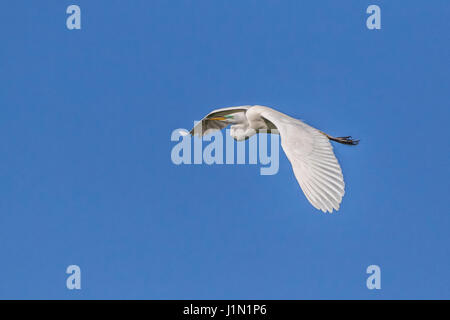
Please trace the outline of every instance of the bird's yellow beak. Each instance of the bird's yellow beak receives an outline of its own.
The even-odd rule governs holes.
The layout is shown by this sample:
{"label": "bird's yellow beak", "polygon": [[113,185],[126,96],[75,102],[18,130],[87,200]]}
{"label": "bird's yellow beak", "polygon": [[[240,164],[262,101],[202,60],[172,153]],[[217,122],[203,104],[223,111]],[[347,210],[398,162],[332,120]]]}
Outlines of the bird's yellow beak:
{"label": "bird's yellow beak", "polygon": [[209,118],[206,120],[216,120],[223,121],[227,119],[224,117],[212,117],[214,118]]}

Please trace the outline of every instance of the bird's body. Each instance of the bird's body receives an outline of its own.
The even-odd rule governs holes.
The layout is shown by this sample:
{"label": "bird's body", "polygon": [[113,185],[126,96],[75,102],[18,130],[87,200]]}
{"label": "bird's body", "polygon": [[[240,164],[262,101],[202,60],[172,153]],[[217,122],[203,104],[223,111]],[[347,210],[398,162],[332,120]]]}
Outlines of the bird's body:
{"label": "bird's body", "polygon": [[350,137],[334,138],[317,129],[312,127],[301,121],[268,107],[262,106],[240,106],[214,110],[204,118],[191,130],[191,134],[201,136],[215,130],[220,130],[231,124],[230,135],[238,141],[244,140],[259,132],[266,132],[280,135],[282,147],[291,163],[296,178],[307,199],[316,208],[325,212],[331,212],[339,209],[345,190],[345,185],[341,169],[329,140],[341,143],[354,145],[359,142]]}

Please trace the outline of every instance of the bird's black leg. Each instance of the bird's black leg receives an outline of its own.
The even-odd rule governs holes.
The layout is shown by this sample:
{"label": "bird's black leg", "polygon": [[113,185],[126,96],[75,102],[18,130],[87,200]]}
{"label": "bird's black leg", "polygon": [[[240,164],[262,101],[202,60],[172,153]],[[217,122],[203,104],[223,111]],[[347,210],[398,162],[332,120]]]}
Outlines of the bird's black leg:
{"label": "bird's black leg", "polygon": [[352,145],[356,145],[358,144],[360,140],[351,139],[353,138],[351,136],[339,137],[334,137],[327,134],[321,131],[321,132],[331,140],[342,144]]}

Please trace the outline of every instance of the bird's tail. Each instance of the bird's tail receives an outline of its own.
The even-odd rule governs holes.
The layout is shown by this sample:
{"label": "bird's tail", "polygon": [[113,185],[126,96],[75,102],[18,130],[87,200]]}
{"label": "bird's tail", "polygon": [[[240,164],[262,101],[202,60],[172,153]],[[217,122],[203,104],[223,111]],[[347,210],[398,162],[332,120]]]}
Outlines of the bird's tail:
{"label": "bird's tail", "polygon": [[351,136],[339,137],[334,137],[327,134],[321,131],[321,133],[328,137],[331,140],[342,144],[351,145],[356,145],[358,144],[360,140],[351,139],[353,138]]}

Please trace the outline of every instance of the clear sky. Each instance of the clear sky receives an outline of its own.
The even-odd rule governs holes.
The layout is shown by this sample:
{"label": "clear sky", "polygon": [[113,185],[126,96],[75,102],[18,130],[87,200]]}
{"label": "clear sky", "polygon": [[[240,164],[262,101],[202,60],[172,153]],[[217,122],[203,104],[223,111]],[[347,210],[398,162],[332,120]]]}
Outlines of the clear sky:
{"label": "clear sky", "polygon": [[[449,30],[450,2],[446,0],[420,1],[312,1],[134,0],[8,1],[0,9],[0,153],[0,298],[119,299],[338,299],[450,298],[449,128]],[[174,144],[169,138],[175,128],[188,128],[213,108],[249,104],[268,105],[336,136],[350,135],[362,139],[359,146],[334,145],[346,182],[346,192],[340,212],[332,215],[320,213],[309,204],[297,184],[286,156],[280,150],[280,169],[277,175],[260,176],[259,165],[174,165],[169,157]],[[66,7],[72,3],[81,6],[82,30],[66,29]],[[72,264],[81,266],[82,290],[66,289],[66,267]],[[371,4],[380,5],[382,30],[366,29],[366,9]],[[381,266],[381,290],[366,289],[366,268],[373,264]]]}

